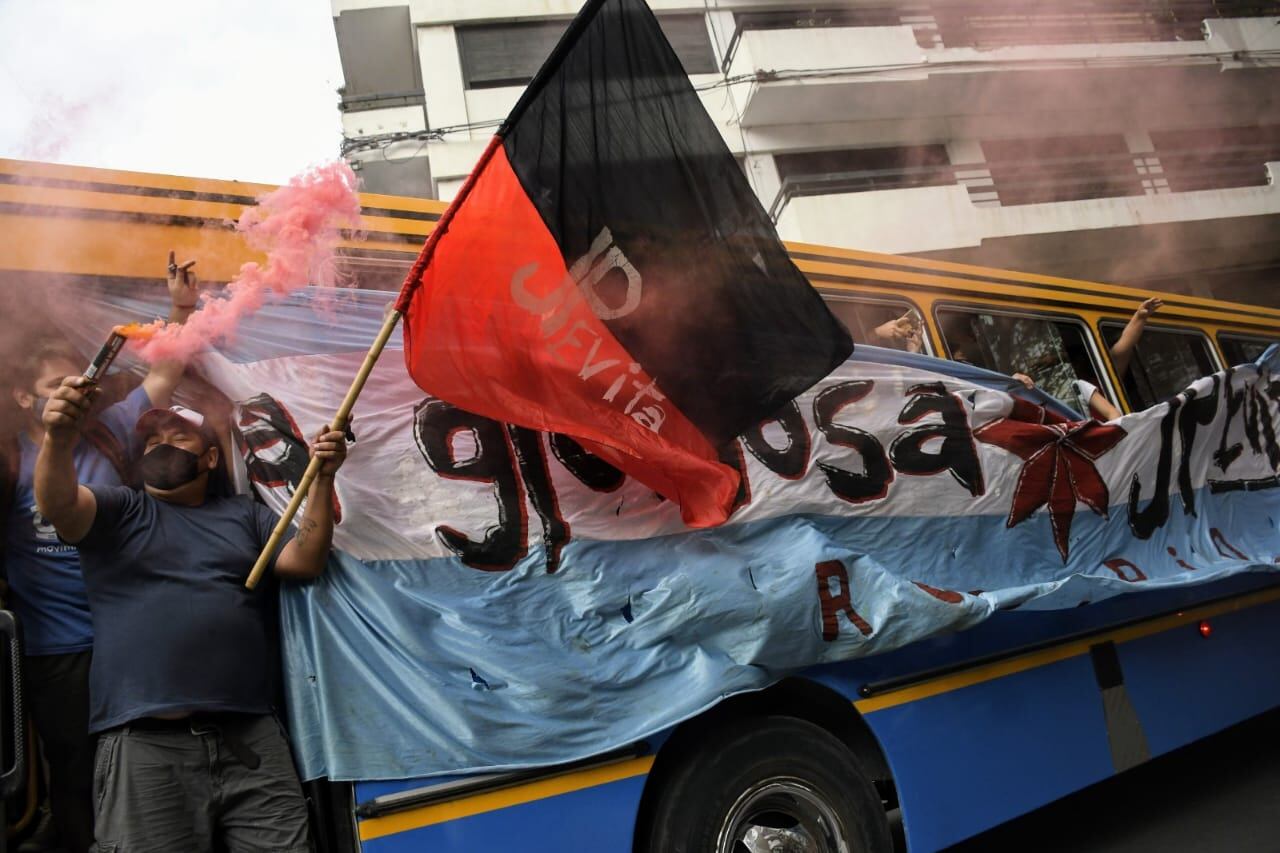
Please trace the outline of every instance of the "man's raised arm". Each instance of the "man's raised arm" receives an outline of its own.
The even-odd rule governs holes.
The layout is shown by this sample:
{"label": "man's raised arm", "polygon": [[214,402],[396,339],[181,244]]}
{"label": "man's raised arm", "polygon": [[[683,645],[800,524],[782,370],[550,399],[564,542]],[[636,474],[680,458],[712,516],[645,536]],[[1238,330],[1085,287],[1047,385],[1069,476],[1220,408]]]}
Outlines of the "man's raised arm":
{"label": "man's raised arm", "polygon": [[331,430],[326,425],[311,446],[311,454],[323,461],[308,493],[306,509],[298,523],[297,535],[284,546],[276,560],[275,571],[277,576],[297,580],[312,579],[321,576],[327,562],[334,526],[333,503],[334,477],[346,458],[346,440],[343,432]]}
{"label": "man's raised arm", "polygon": [[67,377],[49,399],[42,417],[45,433],[34,470],[34,488],[38,510],[45,519],[54,526],[60,537],[68,543],[78,542],[89,532],[96,514],[96,499],[91,491],[79,483],[74,463],[73,453],[96,387],[84,377]]}
{"label": "man's raised arm", "polygon": [[[174,324],[183,324],[196,308],[198,300],[198,280],[192,268],[197,261],[191,260],[177,265],[174,251],[169,252],[167,286],[171,301],[171,307],[168,322]],[[152,405],[157,408],[168,408],[173,394],[184,374],[185,362],[177,358],[153,362],[142,384]]]}

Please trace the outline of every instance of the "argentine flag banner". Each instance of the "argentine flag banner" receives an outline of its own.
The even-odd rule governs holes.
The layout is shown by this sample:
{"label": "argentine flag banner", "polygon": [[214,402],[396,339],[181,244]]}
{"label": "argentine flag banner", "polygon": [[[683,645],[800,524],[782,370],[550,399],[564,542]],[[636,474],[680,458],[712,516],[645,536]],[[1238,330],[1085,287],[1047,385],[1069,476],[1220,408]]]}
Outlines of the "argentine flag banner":
{"label": "argentine flag banner", "polygon": [[[320,581],[281,589],[285,681],[291,731],[304,777],[371,780],[551,764],[598,754],[656,733],[737,692],[760,689],[804,667],[881,653],[939,633],[973,627],[999,610],[1071,608],[1124,593],[1196,584],[1273,567],[1280,555],[1279,357],[1202,378],[1166,403],[1105,423],[1082,419],[1042,395],[1011,395],[1008,377],[930,358],[860,346],[853,358],[725,448],[723,459],[743,474],[729,522],[711,529],[688,530],[677,508],[570,439],[498,423],[422,394],[395,352],[380,361],[354,411],[349,457],[336,482],[340,513],[330,565]],[[248,319],[235,341],[200,356],[190,370],[224,402],[243,483],[279,512],[307,463],[306,439],[331,417],[379,325],[392,294],[306,289]],[[148,309],[125,296],[101,303],[102,328]]]}

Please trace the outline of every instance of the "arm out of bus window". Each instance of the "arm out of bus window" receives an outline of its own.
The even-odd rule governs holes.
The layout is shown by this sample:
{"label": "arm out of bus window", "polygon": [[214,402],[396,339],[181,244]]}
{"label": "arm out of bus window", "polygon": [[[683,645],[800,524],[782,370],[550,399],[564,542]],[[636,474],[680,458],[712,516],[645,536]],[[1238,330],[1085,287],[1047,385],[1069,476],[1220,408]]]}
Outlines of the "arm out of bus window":
{"label": "arm out of bus window", "polygon": [[900,317],[881,324],[872,330],[873,335],[882,342],[891,347],[914,353],[922,353],[922,331],[913,311],[909,310]]}
{"label": "arm out of bus window", "polygon": [[1163,305],[1163,300],[1155,296],[1143,301],[1134,313],[1116,343],[1109,351],[1118,378],[1123,381],[1131,363],[1134,352],[1145,330],[1146,321]]}
{"label": "arm out of bus window", "polygon": [[1089,414],[1101,421],[1105,422],[1113,420],[1121,416],[1120,410],[1096,388],[1088,400]]}

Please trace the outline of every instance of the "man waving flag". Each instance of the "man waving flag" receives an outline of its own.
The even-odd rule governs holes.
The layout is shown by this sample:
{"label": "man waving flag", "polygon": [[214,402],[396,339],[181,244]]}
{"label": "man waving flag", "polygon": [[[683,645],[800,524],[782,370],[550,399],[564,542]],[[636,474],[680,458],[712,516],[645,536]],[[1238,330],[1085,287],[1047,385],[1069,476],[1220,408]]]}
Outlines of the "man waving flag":
{"label": "man waving flag", "polygon": [[790,260],[653,15],[642,0],[589,0],[498,132],[421,253],[396,305],[405,317],[405,354],[409,373],[426,392],[476,414],[577,438],[589,449],[681,506],[685,524],[706,527],[726,520],[738,488],[738,472],[719,461],[719,449],[823,377],[852,353],[852,340]]}

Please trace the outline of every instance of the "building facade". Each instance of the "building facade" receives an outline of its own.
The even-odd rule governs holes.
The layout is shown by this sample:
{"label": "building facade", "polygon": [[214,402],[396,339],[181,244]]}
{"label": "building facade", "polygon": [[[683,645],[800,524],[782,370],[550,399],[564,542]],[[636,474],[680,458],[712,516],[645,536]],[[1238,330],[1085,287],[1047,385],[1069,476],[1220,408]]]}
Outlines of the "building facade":
{"label": "building facade", "polygon": [[[959,261],[1275,305],[1280,294],[1280,3],[1225,0],[1101,0],[1056,4],[1008,0],[849,0],[821,5],[753,0],[649,0],[711,114],[785,240]],[[371,191],[451,199],[490,137],[581,4],[579,0],[414,0],[398,7],[389,0],[331,0],[346,83],[343,93],[344,151]]]}

